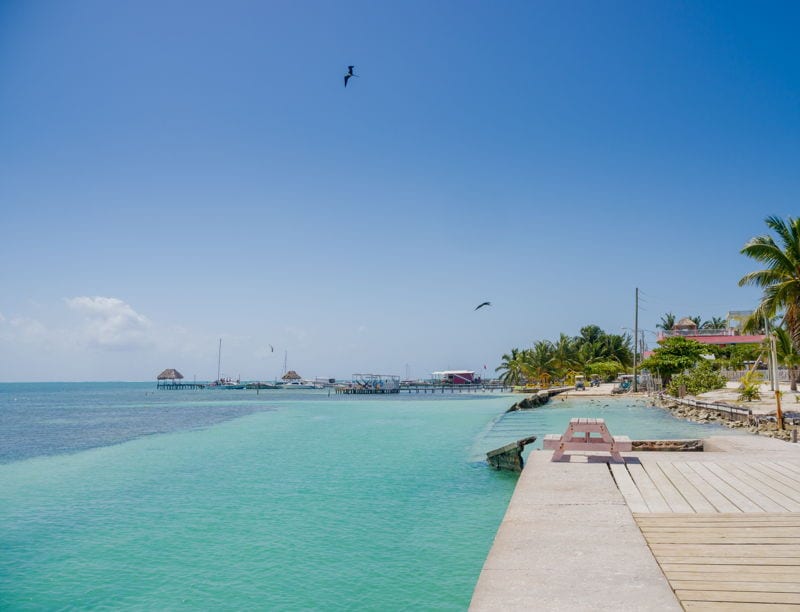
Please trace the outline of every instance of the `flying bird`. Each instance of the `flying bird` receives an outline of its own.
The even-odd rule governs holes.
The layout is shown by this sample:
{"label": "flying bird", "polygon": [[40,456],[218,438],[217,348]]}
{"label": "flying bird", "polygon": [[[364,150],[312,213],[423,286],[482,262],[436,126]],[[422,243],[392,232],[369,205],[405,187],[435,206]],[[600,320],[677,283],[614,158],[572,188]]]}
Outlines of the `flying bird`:
{"label": "flying bird", "polygon": [[491,302],[487,301],[478,305],[474,310],[476,311],[481,308],[487,306],[491,306]]}
{"label": "flying bird", "polygon": [[349,79],[352,77],[356,77],[360,76],[353,73],[354,66],[350,65],[349,67],[348,65],[348,72],[344,77],[344,85],[346,88]]}
{"label": "flying bird", "polygon": [[274,349],[272,345],[269,345],[271,353],[272,352],[274,352]]}

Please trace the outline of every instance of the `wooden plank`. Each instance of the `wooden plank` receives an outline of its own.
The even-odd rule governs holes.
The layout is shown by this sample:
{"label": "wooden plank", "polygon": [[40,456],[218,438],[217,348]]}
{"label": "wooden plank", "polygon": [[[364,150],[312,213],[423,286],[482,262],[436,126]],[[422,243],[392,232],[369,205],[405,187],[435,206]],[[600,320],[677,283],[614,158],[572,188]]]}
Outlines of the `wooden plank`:
{"label": "wooden plank", "polygon": [[800,518],[800,513],[768,513],[766,512],[754,514],[744,514],[737,510],[733,512],[725,513],[720,512],[691,514],[686,516],[676,517],[674,513],[648,513],[644,516],[648,518],[671,518],[688,521],[695,520],[706,520],[710,518],[719,519],[754,520],[756,521],[774,518],[779,519],[795,519]]}
{"label": "wooden plank", "polygon": [[695,471],[689,466],[688,462],[675,462],[674,466],[703,496],[717,511],[724,513],[730,513],[741,512],[741,509],[733,503],[708,483]]}
{"label": "wooden plank", "polygon": [[745,603],[758,603],[789,604],[800,605],[800,594],[796,593],[733,592],[709,590],[707,591],[696,591],[676,590],[675,593],[681,602],[686,601],[736,602]]}
{"label": "wooden plank", "polygon": [[641,464],[626,464],[627,469],[636,486],[651,512],[670,512],[671,509],[650,478]]}
{"label": "wooden plank", "polygon": [[711,557],[715,559],[723,559],[727,557],[753,557],[788,558],[800,557],[800,545],[750,544],[743,545],[729,544],[724,545],[710,544],[672,544],[652,543],[651,548],[656,555],[673,556],[686,556]]}
{"label": "wooden plank", "polygon": [[[672,554],[661,554],[657,556],[659,563],[666,564],[684,565],[709,564],[709,566],[728,565],[752,567],[756,561],[751,556],[735,556],[719,557],[709,560],[706,556],[701,559],[696,556],[689,554],[676,555]],[[794,557],[759,557],[757,560],[758,567],[777,566],[800,566],[800,558]]]}
{"label": "wooden plank", "polygon": [[675,580],[669,582],[674,590],[711,591],[721,591],[745,593],[755,593],[759,592],[778,593],[800,593],[800,585],[791,583],[765,582],[756,582],[748,580],[744,581],[723,581],[715,580],[697,581]]}
{"label": "wooden plank", "polygon": [[800,609],[800,606],[793,606],[786,604],[775,604],[731,602],[708,602],[693,601],[689,602],[681,602],[684,608],[688,612],[781,612],[787,610],[791,610]]}
{"label": "wooden plank", "polygon": [[658,464],[654,462],[641,463],[644,470],[672,511],[678,513],[694,513],[695,511],[691,504],[686,500],[682,494],[673,484],[670,480],[663,472]]}
{"label": "wooden plank", "polygon": [[762,514],[740,514],[738,518],[723,518],[722,513],[716,518],[707,515],[701,517],[696,514],[673,514],[669,517],[661,517],[645,518],[649,515],[636,516],[636,520],[643,526],[662,526],[677,525],[688,529],[715,526],[722,526],[743,527],[764,525],[762,526],[783,527],[789,529],[797,528],[800,524],[800,519],[793,513],[786,513],[781,516]]}
{"label": "wooden plank", "polygon": [[786,478],[790,479],[796,484],[793,486],[800,486],[800,477],[793,472],[786,473],[786,469],[778,465],[773,461],[757,461],[755,462],[747,462],[748,465],[762,473],[772,476],[779,474]]}
{"label": "wooden plank", "polygon": [[707,513],[715,512],[715,508],[676,468],[671,462],[658,462],[658,466],[665,476],[681,494],[691,506],[694,512],[703,513]]}
{"label": "wooden plank", "polygon": [[776,464],[784,468],[789,472],[793,473],[800,479],[800,464],[784,461],[775,461]]}
{"label": "wooden plank", "polygon": [[[735,565],[723,564],[718,565],[701,563],[690,564],[682,563],[661,563],[662,570],[666,573],[699,573],[705,576],[712,574],[734,574],[741,577],[742,569]],[[765,566],[754,566],[748,571],[752,571],[754,575],[777,575],[784,574],[800,577],[800,565],[789,565],[783,566],[767,565]]]}
{"label": "wooden plank", "polygon": [[624,464],[609,464],[613,477],[631,512],[648,512],[649,508],[633,481]]}
{"label": "wooden plank", "polygon": [[[768,583],[771,590],[774,583],[800,583],[800,569],[794,572],[785,571],[772,573],[756,572],[758,568],[750,567],[744,571],[737,566],[720,566],[727,568],[728,572],[686,571],[663,571],[671,584],[675,581],[713,581],[722,583],[729,582],[737,582],[744,574],[750,582]],[[776,590],[781,589],[775,586]]]}
{"label": "wooden plank", "polygon": [[684,528],[673,525],[666,526],[639,526],[646,536],[657,536],[681,534],[697,538],[734,536],[747,537],[762,537],[790,539],[800,539],[800,529],[794,528],[767,526],[740,526],[736,527],[722,526],[717,526],[698,528]]}
{"label": "wooden plank", "polygon": [[742,545],[774,544],[783,546],[788,545],[800,546],[800,537],[788,538],[782,536],[774,537],[767,537],[759,535],[749,536],[732,533],[725,535],[698,533],[685,533],[668,532],[664,533],[645,533],[646,539],[651,545],[662,544],[675,544]]}
{"label": "wooden plank", "polygon": [[734,504],[743,512],[748,513],[757,513],[766,511],[760,506],[712,472],[705,462],[689,462],[688,465],[716,490],[723,495]]}
{"label": "wooden plank", "polygon": [[772,496],[767,494],[769,488],[739,471],[735,467],[728,464],[719,464],[711,462],[705,466],[721,479],[744,495],[767,512],[776,512],[797,510],[798,504],[784,496],[780,496],[788,502],[789,506],[780,503],[773,498],[777,496],[774,491]]}
{"label": "wooden plank", "polygon": [[650,519],[643,518],[642,522],[651,522],[654,524],[668,524],[672,523],[688,526],[686,527],[712,525],[717,524],[724,525],[728,524],[745,526],[762,524],[778,526],[794,527],[800,525],[800,519],[793,513],[785,513],[783,517],[764,514],[740,514],[740,518],[715,518],[712,516],[704,516],[701,518],[693,519],[699,514],[681,514],[671,513],[674,518],[662,517]]}
{"label": "wooden plank", "polygon": [[799,503],[800,503],[800,483],[784,476],[776,469],[765,471],[759,468],[759,464],[742,464],[738,466],[740,470],[757,479],[765,485]]}

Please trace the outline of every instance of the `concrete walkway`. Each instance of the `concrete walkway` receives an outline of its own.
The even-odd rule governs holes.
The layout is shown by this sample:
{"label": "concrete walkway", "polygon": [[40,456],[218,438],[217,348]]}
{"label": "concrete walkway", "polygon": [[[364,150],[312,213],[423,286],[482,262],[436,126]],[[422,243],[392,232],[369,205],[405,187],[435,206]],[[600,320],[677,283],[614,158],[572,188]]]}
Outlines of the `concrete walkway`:
{"label": "concrete walkway", "polygon": [[[718,469],[719,464],[752,463],[760,466],[789,461],[800,462],[800,445],[756,436],[721,436],[707,439],[705,453],[626,453],[626,464],[633,469],[633,478],[620,483],[627,494],[622,494],[605,456],[592,457],[571,455],[569,462],[550,463],[551,452],[534,451],[527,462],[474,591],[470,610],[540,609],[554,610],[681,610],[681,606],[642,533],[626,500],[640,500],[635,510],[641,513],[643,497],[662,511],[669,512],[680,506],[673,490],[665,486],[663,475],[674,472],[684,474],[704,473],[708,482],[714,469],[729,488],[734,481]],[[750,496],[756,496],[764,507],[764,498],[756,495],[752,471],[730,468],[751,487]],[[800,491],[799,481],[797,490],[786,497],[771,496],[786,506]],[[688,470],[686,464],[695,462],[708,463],[707,467]],[[675,482],[695,482],[695,489],[704,487],[696,478],[684,478]],[[697,508],[687,507],[685,517],[696,516]],[[659,470],[645,471],[642,464],[661,466]],[[632,495],[630,485],[635,485],[641,496]],[[656,492],[664,498],[660,508]]]}
{"label": "concrete walkway", "polygon": [[631,610],[682,610],[649,549],[611,475],[606,462],[550,463],[551,452],[533,452],[522,474],[473,594],[470,610]]}

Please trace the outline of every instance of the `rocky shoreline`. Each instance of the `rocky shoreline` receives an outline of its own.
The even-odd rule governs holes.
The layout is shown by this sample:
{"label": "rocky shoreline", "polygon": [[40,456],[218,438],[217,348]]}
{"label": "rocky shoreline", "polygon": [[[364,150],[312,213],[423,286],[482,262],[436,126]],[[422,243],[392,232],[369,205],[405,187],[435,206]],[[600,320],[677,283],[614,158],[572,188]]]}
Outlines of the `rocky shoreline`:
{"label": "rocky shoreline", "polygon": [[732,420],[728,413],[715,411],[705,408],[698,408],[681,404],[668,396],[654,399],[654,405],[670,411],[674,417],[700,423],[716,423],[734,429],[743,429],[755,435],[767,436],[787,441],[791,441],[792,431],[798,428],[794,425],[786,424],[784,430],[779,430],[776,422],[764,417],[751,417],[747,420]]}

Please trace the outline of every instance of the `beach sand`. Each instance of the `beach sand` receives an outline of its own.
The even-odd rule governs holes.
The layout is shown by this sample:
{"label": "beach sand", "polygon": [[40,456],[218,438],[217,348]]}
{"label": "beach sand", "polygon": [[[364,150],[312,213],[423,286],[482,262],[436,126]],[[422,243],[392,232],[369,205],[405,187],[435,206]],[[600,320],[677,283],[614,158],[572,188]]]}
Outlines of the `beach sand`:
{"label": "beach sand", "polygon": [[[777,403],[774,392],[770,389],[769,383],[762,383],[760,390],[761,399],[748,402],[738,402],[739,388],[739,382],[728,382],[725,388],[697,395],[698,399],[711,402],[722,402],[737,405],[751,410],[756,415],[764,415],[775,414],[777,407]],[[783,412],[800,412],[800,394],[789,390],[789,383],[780,383],[780,389],[782,394],[781,405]]]}

